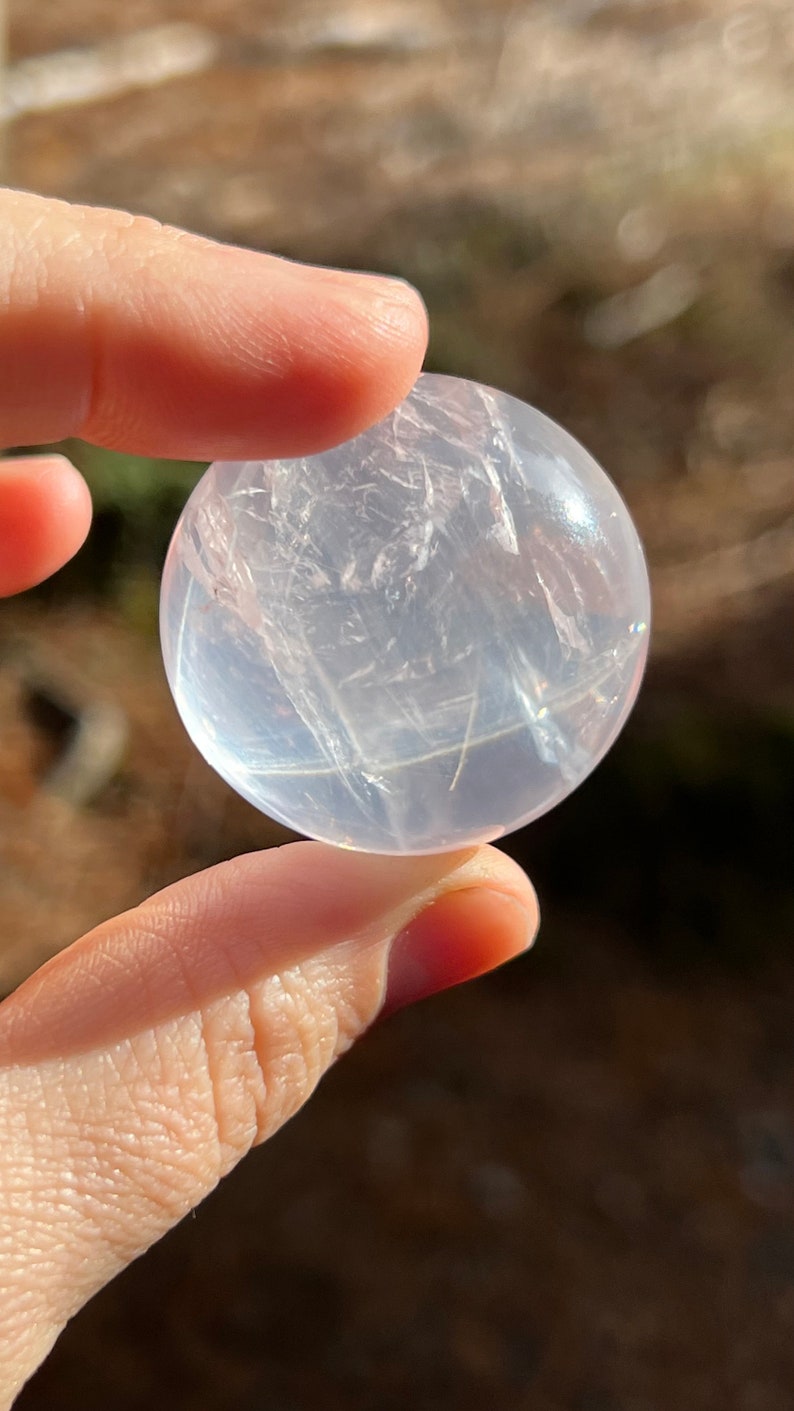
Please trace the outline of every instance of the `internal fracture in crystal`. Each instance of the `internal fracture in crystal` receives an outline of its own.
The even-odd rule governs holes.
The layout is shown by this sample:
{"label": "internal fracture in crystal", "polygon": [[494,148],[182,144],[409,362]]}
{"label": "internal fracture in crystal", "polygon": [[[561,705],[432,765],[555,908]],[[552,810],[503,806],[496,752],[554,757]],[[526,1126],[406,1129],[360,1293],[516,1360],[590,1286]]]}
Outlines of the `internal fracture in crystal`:
{"label": "internal fracture in crystal", "polygon": [[296,831],[335,844],[378,853],[428,853],[493,840],[542,814],[565,798],[593,769],[616,738],[637,696],[647,650],[651,601],[643,552],[628,511],[610,479],[571,436],[535,409],[503,393],[455,378],[424,374],[404,403],[380,425],[334,450],[304,459],[213,464],[197,486],[177,526],[164,570],[161,603],[162,648],[169,682],[187,730],[205,758],[238,792],[263,811]]}

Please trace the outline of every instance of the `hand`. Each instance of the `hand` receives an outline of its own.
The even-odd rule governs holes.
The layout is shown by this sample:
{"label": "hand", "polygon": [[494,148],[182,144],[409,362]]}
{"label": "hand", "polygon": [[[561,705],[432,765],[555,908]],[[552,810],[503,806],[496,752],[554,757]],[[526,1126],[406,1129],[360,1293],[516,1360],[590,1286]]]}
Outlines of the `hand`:
{"label": "hand", "polygon": [[[326,1069],[379,1015],[488,970],[529,945],[537,920],[535,897],[521,870],[491,847],[430,858],[373,858],[305,842],[234,860],[167,889],[129,913],[104,924],[60,954],[0,1006],[0,1407],[8,1407],[70,1317],[103,1284],[184,1216],[253,1145],[269,1136],[303,1104]],[[0,195],[0,433],[4,445],[42,444],[73,436],[151,457],[224,458],[306,454],[346,439],[384,415],[407,393],[421,367],[427,329],[418,296],[399,282],[310,268],[217,244],[120,213],[78,208],[6,191]],[[74,468],[58,456],[0,462],[0,594],[17,592],[51,574],[79,548],[91,521],[88,489]]]}

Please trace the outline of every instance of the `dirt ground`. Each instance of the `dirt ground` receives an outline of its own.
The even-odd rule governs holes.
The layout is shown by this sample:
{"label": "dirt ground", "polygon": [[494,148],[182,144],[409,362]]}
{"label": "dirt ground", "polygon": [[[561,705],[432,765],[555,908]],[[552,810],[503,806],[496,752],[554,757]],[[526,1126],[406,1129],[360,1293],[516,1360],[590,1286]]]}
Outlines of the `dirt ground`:
{"label": "dirt ground", "polygon": [[[9,169],[13,182],[68,198],[120,204],[229,239],[306,258],[395,270],[417,281],[432,311],[431,365],[483,378],[528,397],[580,435],[619,480],[648,546],[656,602],[654,655],[644,696],[623,742],[573,801],[506,844],[537,880],[546,920],[536,951],[501,974],[385,1023],[329,1077],[307,1111],[78,1318],[19,1403],[26,1411],[151,1407],[268,1411],[504,1408],[508,1411],[787,1411],[794,1403],[794,880],[794,409],[790,372],[794,355],[794,23],[787,0],[747,6],[733,0],[320,3],[63,0],[56,6],[13,1]],[[285,836],[232,795],[195,756],[176,719],[158,662],[151,569],[164,529],[147,519],[121,542],[119,571],[106,577],[102,535],[56,592],[4,607],[0,633],[0,989],[7,990],[80,931],[180,874]],[[70,736],[51,698],[92,717],[90,762],[109,752],[95,782],[56,771]],[[125,92],[67,105],[52,96],[88,54],[110,84],[126,73]],[[196,54],[195,70],[154,85],[140,81],[142,31],[160,55]],[[190,24],[152,41],[148,28]]]}

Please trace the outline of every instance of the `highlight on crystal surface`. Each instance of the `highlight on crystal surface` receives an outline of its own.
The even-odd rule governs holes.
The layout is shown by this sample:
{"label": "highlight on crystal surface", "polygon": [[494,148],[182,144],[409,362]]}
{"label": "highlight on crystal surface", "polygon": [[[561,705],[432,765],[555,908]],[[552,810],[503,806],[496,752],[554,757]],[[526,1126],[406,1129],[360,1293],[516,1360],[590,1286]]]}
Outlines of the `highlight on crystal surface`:
{"label": "highlight on crystal surface", "polygon": [[635,700],[648,648],[650,605],[647,571],[638,535],[617,489],[587,452],[565,431],[530,406],[495,390],[456,378],[426,374],[392,415],[370,431],[329,452],[302,459],[214,464],[199,482],[177,525],[163,573],[160,634],[168,679],[187,731],[209,763],[246,799],[295,831],[342,846],[380,853],[428,853],[494,840],[554,807],[590,773],[616,738]]}

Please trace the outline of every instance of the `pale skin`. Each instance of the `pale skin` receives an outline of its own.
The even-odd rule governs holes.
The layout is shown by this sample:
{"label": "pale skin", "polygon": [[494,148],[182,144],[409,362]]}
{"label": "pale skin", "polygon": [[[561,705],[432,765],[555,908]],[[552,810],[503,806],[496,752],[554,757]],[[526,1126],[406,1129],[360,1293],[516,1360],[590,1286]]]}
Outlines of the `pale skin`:
{"label": "pale skin", "polygon": [[[242,858],[180,882],[73,943],[0,1005],[0,1409],[9,1407],[71,1316],[103,1285],[199,1203],[240,1159],[301,1107],[327,1069],[380,1015],[484,972],[529,946],[537,925],[536,898],[523,871],[492,847],[417,859],[377,859],[302,842]],[[124,213],[72,207],[22,193],[0,192],[0,445],[37,445],[73,437],[144,456],[205,459],[304,454],[341,442],[387,414],[407,392],[422,367],[427,323],[419,296],[403,283],[303,266],[214,243]],[[78,550],[90,528],[90,496],[78,472],[60,456],[0,461],[0,595],[16,594],[50,576]]]}

